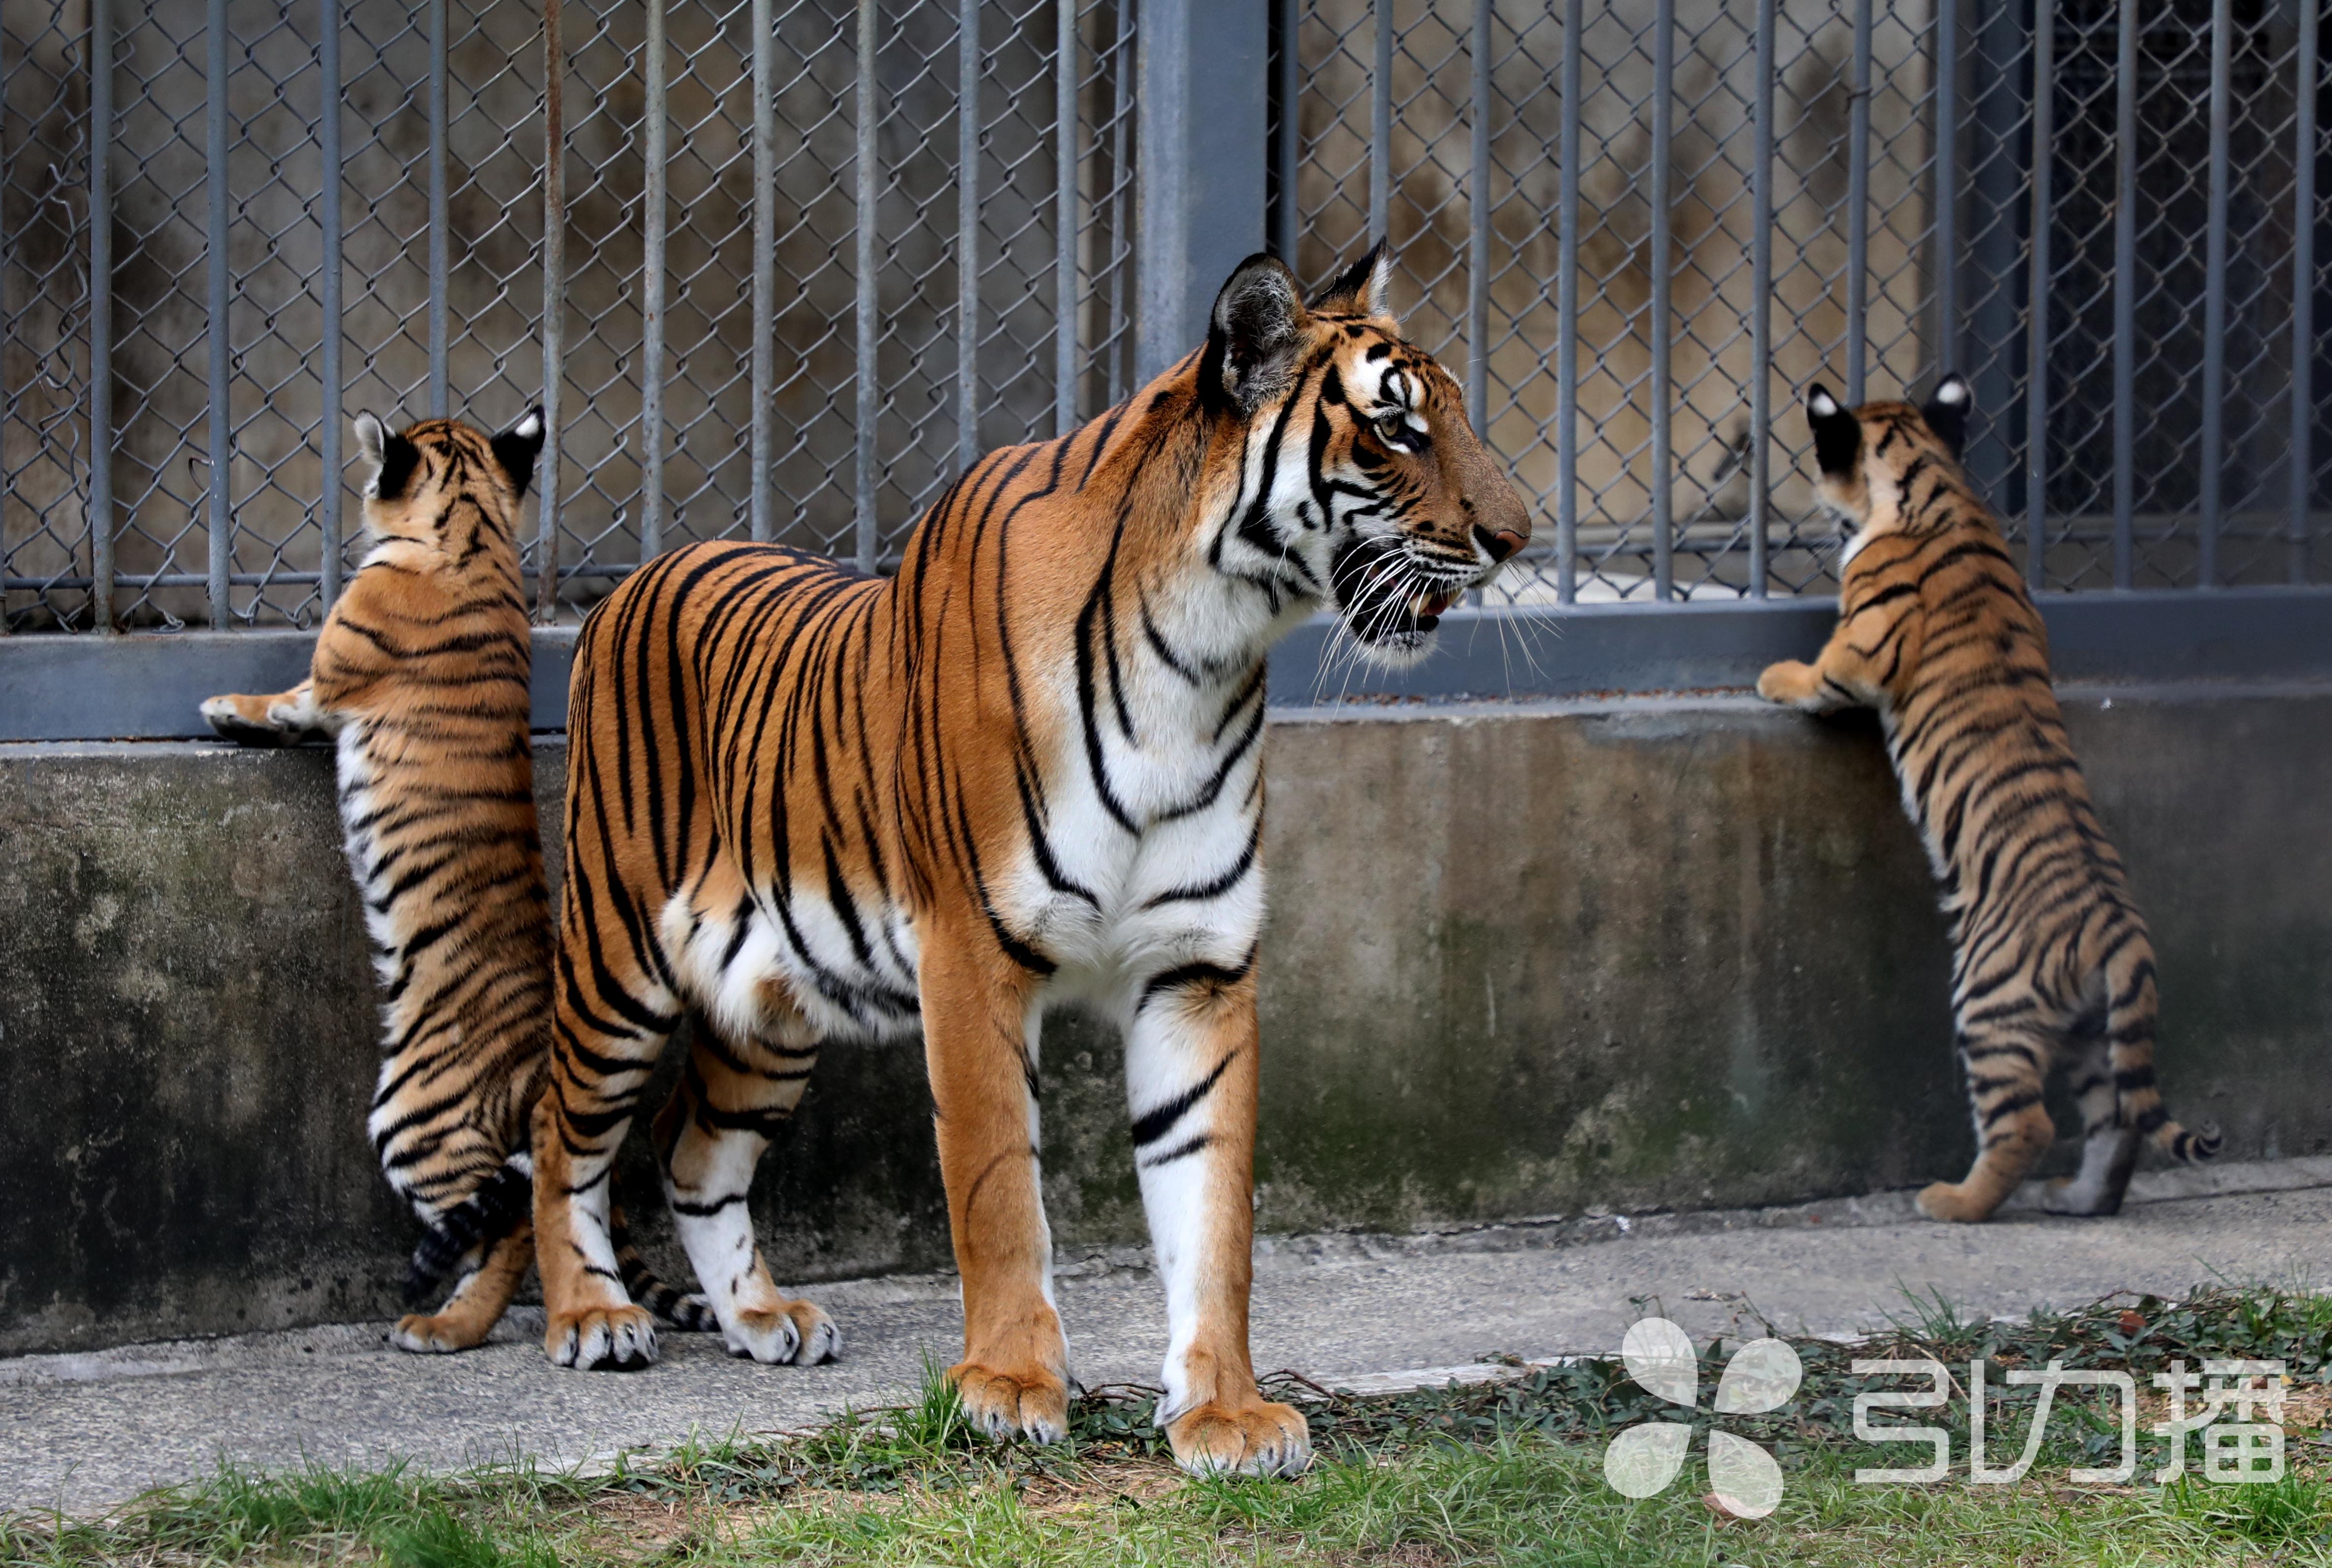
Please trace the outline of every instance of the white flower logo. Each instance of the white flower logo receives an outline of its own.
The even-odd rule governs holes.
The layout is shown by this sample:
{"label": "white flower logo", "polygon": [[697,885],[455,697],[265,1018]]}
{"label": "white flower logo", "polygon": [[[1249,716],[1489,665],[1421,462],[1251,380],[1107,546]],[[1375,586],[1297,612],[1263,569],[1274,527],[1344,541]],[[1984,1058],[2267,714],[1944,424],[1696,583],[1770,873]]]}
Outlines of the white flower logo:
{"label": "white flower logo", "polygon": [[[1670,1487],[1683,1468],[1692,1430],[1687,1424],[1656,1420],[1624,1430],[1608,1447],[1602,1462],[1606,1479],[1614,1489],[1633,1498],[1649,1498]],[[1763,1338],[1742,1346],[1728,1361],[1716,1394],[1715,1410],[1721,1414],[1760,1414],[1778,1409],[1792,1397],[1802,1382],[1802,1366],[1797,1354],[1779,1339]],[[1632,1380],[1661,1400],[1690,1409],[1697,1403],[1696,1359],[1690,1339],[1680,1326],[1661,1317],[1633,1324],[1625,1336],[1620,1354]],[[1726,1512],[1747,1519],[1771,1514],[1782,1498],[1783,1480],[1776,1460],[1759,1446],[1721,1430],[1710,1432],[1707,1461],[1714,1500]]]}

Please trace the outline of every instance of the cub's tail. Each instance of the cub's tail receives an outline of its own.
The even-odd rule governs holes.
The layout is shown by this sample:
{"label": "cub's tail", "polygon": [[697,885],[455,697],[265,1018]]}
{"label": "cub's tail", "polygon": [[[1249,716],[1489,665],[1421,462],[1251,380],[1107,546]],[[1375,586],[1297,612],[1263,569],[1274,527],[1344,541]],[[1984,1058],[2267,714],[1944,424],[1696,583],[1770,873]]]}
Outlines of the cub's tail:
{"label": "cub's tail", "polygon": [[[511,1155],[502,1168],[464,1202],[445,1211],[425,1232],[411,1258],[403,1288],[406,1306],[416,1307],[474,1251],[492,1245],[528,1218],[531,1208],[531,1167],[529,1155]],[[684,1332],[704,1332],[718,1326],[708,1301],[701,1295],[681,1293],[653,1273],[632,1244],[623,1211],[618,1204],[611,1212],[611,1238],[626,1293],[668,1326]]]}

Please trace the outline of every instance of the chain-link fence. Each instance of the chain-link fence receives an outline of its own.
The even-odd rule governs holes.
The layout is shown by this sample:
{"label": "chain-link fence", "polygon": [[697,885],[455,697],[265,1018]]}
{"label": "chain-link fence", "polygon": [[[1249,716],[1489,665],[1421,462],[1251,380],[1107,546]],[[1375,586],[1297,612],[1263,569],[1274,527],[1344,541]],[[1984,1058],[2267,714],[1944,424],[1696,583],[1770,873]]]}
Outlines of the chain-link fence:
{"label": "chain-link fence", "polygon": [[[550,611],[589,603],[646,553],[722,534],[781,538],[877,566],[970,454],[1087,418],[1130,389],[1141,252],[1135,230],[1134,0],[62,0],[0,12],[0,553],[7,629],[311,624],[350,565],[348,414],[454,412],[501,427],[542,399],[558,416],[530,570],[552,561]],[[2312,366],[2324,356],[2321,66],[2313,0],[1279,0],[1249,103],[1267,100],[1272,237],[1315,280],[1381,234],[1394,243],[1412,330],[1465,374],[1476,415],[1545,517],[1517,602],[1819,594],[1833,584],[1833,529],[1812,512],[1798,399],[1809,380],[1879,396],[1962,369],[1980,404],[1970,462],[2049,587],[2320,581],[2332,452]]]}
{"label": "chain-link fence", "polygon": [[1765,595],[1834,588],[1834,527],[1813,508],[1800,397],[1815,378],[1851,399],[1922,389],[1950,367],[1971,377],[1979,406],[1969,465],[2007,518],[2036,585],[2136,587],[2320,580],[2332,444],[2310,367],[2320,357],[2321,73],[2314,0],[1282,0],[1276,21],[1273,237],[1314,280],[1385,236],[1401,262],[1412,330],[1467,373],[1476,417],[1552,523],[1516,601]]}
{"label": "chain-link fence", "polygon": [[[559,0],[159,0],[10,6],[0,24],[5,402],[0,423],[6,621],[13,631],[92,625],[109,590],[116,626],[311,624],[353,560],[356,503],[341,483],[347,416],[368,407],[397,419],[450,410],[493,429],[514,423],[556,377],[558,469],[547,477],[559,608],[588,603],[646,553],[691,539],[750,533],[880,565],[968,454],[1075,423],[1128,390],[1132,222],[1131,0],[743,0],[704,5]],[[546,208],[563,200],[562,243],[545,252]],[[546,102],[546,58],[562,62],[558,106]],[[548,146],[564,146],[559,181],[546,180]]]}

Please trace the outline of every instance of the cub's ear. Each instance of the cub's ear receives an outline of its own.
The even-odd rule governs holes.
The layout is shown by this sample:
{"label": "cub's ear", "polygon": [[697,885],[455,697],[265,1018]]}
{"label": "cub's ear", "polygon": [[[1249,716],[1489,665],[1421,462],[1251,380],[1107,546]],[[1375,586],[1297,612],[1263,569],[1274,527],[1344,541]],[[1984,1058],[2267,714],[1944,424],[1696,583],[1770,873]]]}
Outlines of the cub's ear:
{"label": "cub's ear", "polygon": [[1258,253],[1243,261],[1223,286],[1213,307],[1200,377],[1203,394],[1225,398],[1243,416],[1250,416],[1285,389],[1295,363],[1305,315],[1295,277],[1281,261],[1267,253]]}
{"label": "cub's ear", "polygon": [[511,431],[492,437],[490,444],[513,486],[516,496],[522,499],[527,490],[540,454],[545,443],[546,426],[540,407],[530,411]]}
{"label": "cub's ear", "polygon": [[1852,475],[1858,464],[1861,442],[1860,422],[1854,413],[1841,406],[1825,386],[1816,383],[1809,392],[1806,407],[1814,435],[1818,465],[1823,474],[1842,479]]}
{"label": "cub's ear", "polygon": [[1390,318],[1389,290],[1391,263],[1384,241],[1380,241],[1333,280],[1312,301],[1311,309],[1317,312]]}
{"label": "cub's ear", "polygon": [[354,421],[354,431],[361,455],[375,470],[362,489],[366,496],[384,500],[395,500],[403,494],[419,463],[419,450],[403,436],[387,432],[378,416],[364,412]]}
{"label": "cub's ear", "polygon": [[1921,412],[1928,427],[1956,460],[1964,448],[1968,419],[1973,406],[1972,389],[1962,376],[1954,372],[1943,377]]}

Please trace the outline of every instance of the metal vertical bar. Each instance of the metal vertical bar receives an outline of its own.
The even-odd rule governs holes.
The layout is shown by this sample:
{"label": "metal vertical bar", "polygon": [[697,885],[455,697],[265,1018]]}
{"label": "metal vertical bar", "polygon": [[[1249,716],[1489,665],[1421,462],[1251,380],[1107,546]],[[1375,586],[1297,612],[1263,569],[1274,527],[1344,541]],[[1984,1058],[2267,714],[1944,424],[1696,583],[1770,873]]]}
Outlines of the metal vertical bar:
{"label": "metal vertical bar", "polygon": [[876,515],[876,432],[879,411],[876,373],[878,321],[877,224],[879,189],[875,63],[878,34],[877,0],[858,0],[854,175],[855,192],[855,402],[854,509],[855,565],[870,575],[877,567],[879,545]]}
{"label": "metal vertical bar", "polygon": [[1293,269],[1300,267],[1300,211],[1298,199],[1301,147],[1301,25],[1306,0],[1282,0],[1279,98],[1280,112],[1277,150],[1278,183],[1276,244],[1282,260]]}
{"label": "metal vertical bar", "polygon": [[1936,312],[1936,370],[1940,373],[1959,370],[1958,273],[1956,220],[1958,214],[1959,71],[1959,0],[1936,0],[1935,136],[1934,163],[1934,232]]}
{"label": "metal vertical bar", "polygon": [[1868,271],[1873,0],[1857,0],[1854,12],[1853,81],[1849,122],[1848,220],[1847,394],[1849,405],[1859,406],[1864,400],[1867,363]]}
{"label": "metal vertical bar", "polygon": [[2031,52],[2031,155],[2026,448],[2027,578],[2035,591],[2045,586],[2046,531],[2045,499],[2050,260],[2051,182],[2053,157],[2053,69],[2054,0],[2036,0]]}
{"label": "metal vertical bar", "polygon": [[2222,500],[2224,364],[2231,89],[2232,0],[2213,0],[2212,29],[2203,373],[2201,417],[2200,531],[2197,562],[2198,584],[2206,589],[2219,585],[2218,544]]}
{"label": "metal vertical bar", "polygon": [[2310,511],[2313,486],[2313,389],[2316,207],[2317,113],[2319,89],[2318,37],[2319,17],[2317,0],[2301,0],[2295,48],[2296,94],[2294,166],[2290,423],[2290,515],[2288,537],[2288,576],[2294,584],[2305,584],[2309,577]]}
{"label": "metal vertical bar", "polygon": [[207,234],[208,462],[209,467],[207,592],[210,623],[214,630],[225,630],[230,622],[229,576],[233,529],[229,473],[231,438],[230,387],[232,358],[230,320],[228,133],[229,45],[226,0],[208,0],[206,27]]}
{"label": "metal vertical bar", "polygon": [[95,629],[102,633],[115,631],[114,510],[110,469],[114,435],[111,415],[111,255],[110,164],[113,112],[113,46],[109,0],[89,0],[90,131],[89,136],[88,413],[90,470],[88,512],[91,550],[91,610]]}
{"label": "metal vertical bar", "polygon": [[1391,84],[1394,25],[1392,0],[1375,0],[1373,51],[1371,81],[1371,147],[1369,192],[1369,236],[1371,245],[1385,241],[1388,235],[1391,192]]}
{"label": "metal vertical bar", "polygon": [[450,268],[447,166],[448,100],[447,0],[427,0],[429,59],[427,93],[428,138],[428,243],[429,298],[427,312],[428,397],[431,415],[444,418],[448,413],[447,363],[447,290]]}
{"label": "metal vertical bar", "polygon": [[772,0],[751,0],[749,23],[752,30],[752,225],[750,378],[752,394],[750,436],[749,533],[752,540],[764,543],[773,537],[770,489],[774,432],[774,182],[775,178],[774,42]]}
{"label": "metal vertical bar", "polygon": [[1774,92],[1776,64],[1777,0],[1760,0],[1755,35],[1756,81],[1754,104],[1754,147],[1752,177],[1752,321],[1749,506],[1750,598],[1766,598],[1769,575],[1772,332],[1774,127]]}
{"label": "metal vertical bar", "polygon": [[341,442],[343,386],[340,354],[343,341],[341,192],[343,171],[340,135],[341,88],[339,59],[340,0],[320,0],[319,63],[320,79],[318,128],[321,183],[320,211],[322,256],[320,274],[321,325],[320,364],[321,412],[319,430],[321,466],[319,504],[320,603],[329,611],[341,592],[343,484]]}
{"label": "metal vertical bar", "polygon": [[641,482],[638,559],[643,566],[661,551],[663,517],[667,246],[666,217],[668,137],[665,0],[645,0],[644,140],[644,248],[642,268],[642,388],[639,417]]}
{"label": "metal vertical bar", "polygon": [[1655,24],[1649,252],[1651,276],[1649,329],[1650,362],[1650,524],[1652,528],[1654,594],[1663,603],[1673,598],[1671,403],[1672,190],[1675,0],[1657,0]]}
{"label": "metal vertical bar", "polygon": [[560,407],[563,371],[565,195],[562,0],[543,0],[543,31],[545,59],[544,126],[545,142],[542,265],[544,297],[541,322],[543,364],[541,398],[546,440],[539,462],[536,617],[547,624],[556,613],[559,572],[559,522],[561,496],[561,437]]}
{"label": "metal vertical bar", "polygon": [[1077,149],[1077,0],[1056,0],[1056,313],[1055,435],[1067,435],[1077,424],[1078,281],[1076,261],[1078,154]]}
{"label": "metal vertical bar", "polygon": [[1576,600],[1578,510],[1577,492],[1581,128],[1582,116],[1582,0],[1564,0],[1563,53],[1561,68],[1561,146],[1558,199],[1557,443],[1558,454],[1556,569],[1558,603],[1569,606]]}
{"label": "metal vertical bar", "polygon": [[2117,63],[2117,193],[2115,209],[2113,400],[2113,565],[2115,587],[2125,590],[2133,586],[2135,546],[2135,373],[2136,233],[2138,191],[2137,93],[2139,0],[2120,0]]}
{"label": "metal vertical bar", "polygon": [[1492,193],[1489,123],[1492,89],[1491,59],[1494,0],[1476,0],[1472,47],[1472,108],[1469,199],[1470,221],[1467,328],[1469,348],[1467,394],[1476,432],[1486,434],[1489,427],[1487,374],[1489,352],[1487,323]]}
{"label": "metal vertical bar", "polygon": [[1128,146],[1134,118],[1133,94],[1137,68],[1133,60],[1127,14],[1135,0],[1115,0],[1111,12],[1112,147],[1110,164],[1112,183],[1109,331],[1118,337],[1107,355],[1105,401],[1113,406],[1127,391],[1127,367],[1139,355],[1141,344],[1126,307],[1131,275],[1136,271],[1131,233],[1139,195],[1128,176]]}
{"label": "metal vertical bar", "polygon": [[958,473],[968,472],[979,456],[978,333],[980,267],[979,253],[980,200],[979,185],[980,50],[980,0],[961,0],[958,32],[958,203],[959,206],[957,346]]}

